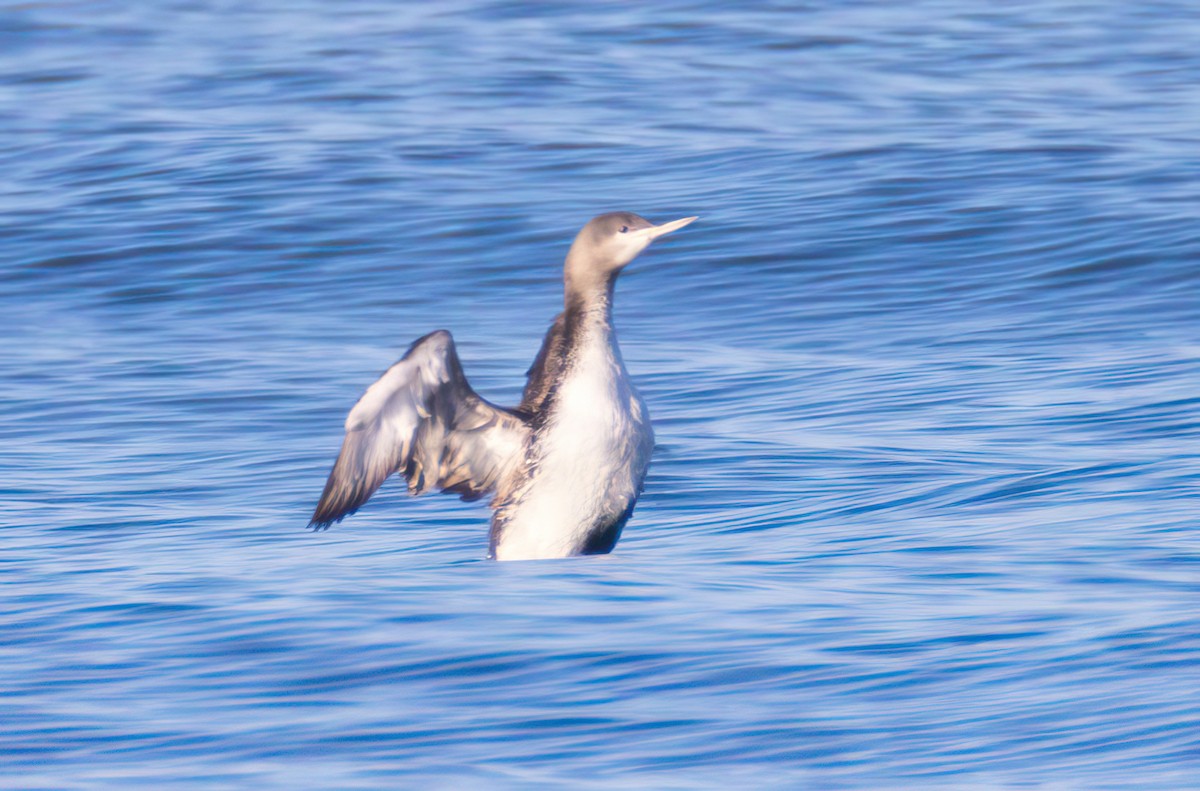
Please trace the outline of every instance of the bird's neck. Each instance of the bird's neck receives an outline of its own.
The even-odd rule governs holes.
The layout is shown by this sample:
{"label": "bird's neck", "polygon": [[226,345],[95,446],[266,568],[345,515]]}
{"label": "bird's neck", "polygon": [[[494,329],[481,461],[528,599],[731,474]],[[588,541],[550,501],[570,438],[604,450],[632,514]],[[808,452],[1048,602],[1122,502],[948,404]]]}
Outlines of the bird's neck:
{"label": "bird's neck", "polygon": [[610,315],[614,287],[619,268],[606,266],[604,261],[598,260],[593,251],[582,249],[578,239],[568,252],[563,266],[565,308],[569,313],[573,310],[584,310],[588,312],[603,312],[606,316]]}
{"label": "bird's neck", "polygon": [[564,301],[565,345],[569,349],[568,356],[575,357],[585,349],[607,349],[606,354],[620,357],[612,321],[612,302],[615,276],[603,284],[595,284],[590,288],[580,288],[568,280]]}
{"label": "bird's neck", "polygon": [[614,273],[602,283],[591,282],[588,287],[582,287],[578,281],[574,282],[568,277],[565,291],[564,318],[564,352],[569,372],[590,371],[593,376],[624,378],[626,374],[612,319],[612,305],[616,274]]}
{"label": "bird's neck", "polygon": [[573,319],[582,324],[598,323],[611,327],[612,306],[616,277],[615,273],[605,277],[573,277],[569,269],[565,277],[564,300],[564,309],[569,320]]}

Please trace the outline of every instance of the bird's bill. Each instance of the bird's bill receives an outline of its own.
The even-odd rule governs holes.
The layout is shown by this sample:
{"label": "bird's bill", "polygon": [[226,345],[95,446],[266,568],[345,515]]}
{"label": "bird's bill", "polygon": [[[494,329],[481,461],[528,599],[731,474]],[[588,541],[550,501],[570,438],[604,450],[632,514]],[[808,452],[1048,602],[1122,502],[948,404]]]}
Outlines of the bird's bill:
{"label": "bird's bill", "polygon": [[653,226],[642,231],[652,240],[677,230],[695,221],[698,217],[692,216],[665,223],[661,225]]}

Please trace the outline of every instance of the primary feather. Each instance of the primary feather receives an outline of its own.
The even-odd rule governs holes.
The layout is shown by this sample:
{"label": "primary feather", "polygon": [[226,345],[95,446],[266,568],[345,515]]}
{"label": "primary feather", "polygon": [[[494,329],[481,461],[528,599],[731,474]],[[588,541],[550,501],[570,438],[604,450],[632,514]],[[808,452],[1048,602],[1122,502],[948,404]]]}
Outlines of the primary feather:
{"label": "primary feather", "polygon": [[359,509],[394,471],[404,474],[411,494],[420,494],[434,488],[459,494],[469,501],[496,491],[498,485],[516,463],[529,429],[522,416],[484,401],[467,383],[450,334],[441,329],[416,341],[402,358],[369,387],[346,418],[344,443],[310,522],[310,527],[325,528]]}

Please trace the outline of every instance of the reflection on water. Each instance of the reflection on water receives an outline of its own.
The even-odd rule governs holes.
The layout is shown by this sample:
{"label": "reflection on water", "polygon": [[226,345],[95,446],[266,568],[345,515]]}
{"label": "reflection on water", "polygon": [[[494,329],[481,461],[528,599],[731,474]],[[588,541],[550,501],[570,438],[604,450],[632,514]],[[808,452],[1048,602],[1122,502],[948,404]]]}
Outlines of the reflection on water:
{"label": "reflection on water", "polygon": [[[364,2],[0,6],[0,239],[2,522],[5,526],[1,767],[27,787],[282,787],[509,786],[882,785],[909,783],[1187,786],[1195,772],[1199,614],[1195,517],[1200,480],[1198,149],[1200,19],[1185,5],[962,4],[572,6],[466,2],[423,8]],[[447,498],[409,499],[394,485],[329,534],[302,530],[339,443],[345,410],[412,339],[440,326],[453,330],[471,382],[489,399],[511,403],[559,300],[559,264],[573,234],[591,215],[611,209],[701,220],[648,252],[621,277],[616,314],[626,362],[649,403],[660,443],[642,501],[614,556],[562,562],[486,564],[486,510]]]}

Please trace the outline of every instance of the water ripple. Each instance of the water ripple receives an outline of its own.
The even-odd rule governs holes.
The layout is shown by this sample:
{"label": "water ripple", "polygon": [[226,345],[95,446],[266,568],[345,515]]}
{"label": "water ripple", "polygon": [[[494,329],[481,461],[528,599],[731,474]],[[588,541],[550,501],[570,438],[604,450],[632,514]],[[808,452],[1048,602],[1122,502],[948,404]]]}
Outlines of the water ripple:
{"label": "water ripple", "polygon": [[[19,787],[613,787],[1194,786],[1198,731],[1195,503],[1200,492],[1197,186],[1198,16],[1178,2],[1141,6],[913,4],[530,4],[468,0],[402,10],[368,1],[262,3],[29,4],[0,7],[0,236],[7,254],[1,274],[0,526],[4,526],[0,768]],[[643,500],[613,556],[536,564],[484,563],[486,512],[448,498],[408,498],[394,485],[328,534],[302,530],[338,444],[345,410],[414,338],[442,325],[454,331],[470,380],[490,399],[511,403],[560,298],[560,259],[582,220],[611,208],[703,219],[643,256],[622,278],[615,310],[626,361],[653,412],[659,444]]]}

